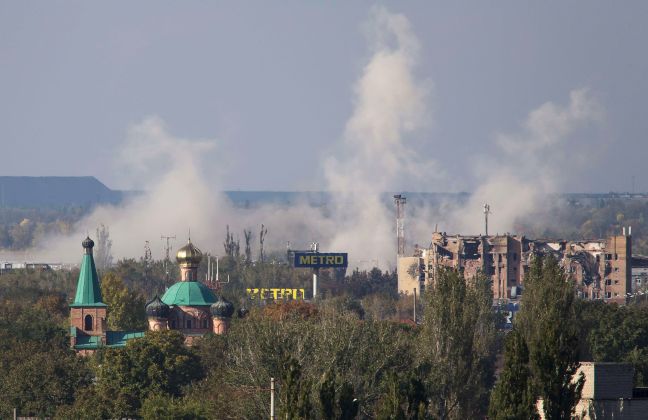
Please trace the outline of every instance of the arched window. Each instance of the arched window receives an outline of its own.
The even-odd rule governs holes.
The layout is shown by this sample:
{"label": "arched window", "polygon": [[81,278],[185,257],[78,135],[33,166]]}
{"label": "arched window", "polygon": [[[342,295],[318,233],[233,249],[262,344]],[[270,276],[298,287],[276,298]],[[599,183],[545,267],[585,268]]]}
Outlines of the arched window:
{"label": "arched window", "polygon": [[93,328],[93,320],[91,315],[86,315],[84,319],[84,330],[89,331],[91,331]]}
{"label": "arched window", "polygon": [[192,328],[192,324],[191,320],[186,320],[186,327],[187,329],[191,329]]}

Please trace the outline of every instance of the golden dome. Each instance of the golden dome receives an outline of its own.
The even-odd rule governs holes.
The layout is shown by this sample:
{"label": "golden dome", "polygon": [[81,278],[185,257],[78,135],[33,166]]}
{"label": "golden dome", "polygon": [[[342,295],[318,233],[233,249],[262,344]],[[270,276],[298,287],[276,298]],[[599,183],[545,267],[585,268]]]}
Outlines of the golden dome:
{"label": "golden dome", "polygon": [[187,244],[178,250],[176,257],[177,262],[180,266],[189,267],[197,267],[202,259],[202,252],[196,247],[192,243],[190,239]]}

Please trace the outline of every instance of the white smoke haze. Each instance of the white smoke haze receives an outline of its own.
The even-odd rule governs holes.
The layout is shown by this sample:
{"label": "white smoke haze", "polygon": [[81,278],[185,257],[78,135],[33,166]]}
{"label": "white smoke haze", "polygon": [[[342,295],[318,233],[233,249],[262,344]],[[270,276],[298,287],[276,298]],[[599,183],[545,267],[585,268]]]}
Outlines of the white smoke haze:
{"label": "white smoke haze", "polygon": [[[472,193],[467,205],[456,211],[456,219],[451,223],[458,232],[469,234],[484,233],[484,222],[480,212],[485,203],[489,204],[493,213],[489,218],[489,234],[498,233],[513,232],[513,225],[518,218],[535,211],[550,194],[559,192],[565,176],[577,176],[579,164],[587,161],[574,159],[575,151],[592,157],[593,153],[586,150],[595,148],[596,144],[588,144],[586,148],[576,148],[574,133],[595,123],[600,123],[603,117],[603,110],[601,105],[586,88],[570,91],[568,104],[563,106],[548,102],[531,111],[522,125],[520,133],[514,134],[500,134],[496,136],[496,155],[480,158],[481,165],[477,167],[477,175],[485,181]],[[589,164],[595,163],[590,159]]]}
{"label": "white smoke haze", "polygon": [[[254,258],[257,254],[259,226],[263,223],[269,229],[266,251],[282,252],[289,240],[294,249],[303,249],[312,241],[320,242],[320,251],[348,252],[351,267],[369,268],[373,266],[394,269],[396,256],[395,213],[393,203],[384,201],[384,192],[408,190],[428,191],[439,185],[449,185],[444,170],[431,156],[429,143],[420,151],[411,142],[412,136],[432,123],[429,101],[432,91],[432,83],[415,75],[421,46],[405,16],[391,13],[383,7],[375,7],[365,27],[371,53],[353,90],[353,110],[334,152],[323,160],[322,168],[332,200],[325,208],[311,206],[306,201],[288,206],[267,204],[245,209],[234,206],[223,193],[219,174],[210,169],[208,160],[220,144],[216,139],[186,139],[173,136],[160,117],[149,117],[130,128],[116,167],[128,184],[145,192],[118,206],[101,206],[75,225],[74,234],[47,238],[34,253],[49,261],[78,262],[81,254],[80,242],[88,231],[92,237],[99,224],[109,227],[114,259],[142,257],[145,240],[149,241],[155,258],[163,257],[161,235],[176,235],[175,249],[184,244],[190,228],[192,241],[204,251],[222,255],[226,226],[243,241],[243,229],[252,229]],[[570,136],[581,127],[599,120],[601,107],[586,90],[572,91],[568,106],[547,103],[530,113],[518,134],[496,136],[497,154],[480,160],[489,162],[478,168],[478,176],[484,180],[464,207],[457,208],[456,203],[444,203],[440,206],[408,206],[406,220],[409,250],[416,241],[426,246],[436,223],[443,230],[477,234],[483,230],[481,208],[484,202],[490,203],[493,210],[491,232],[510,230],[513,220],[529,211],[543,194],[555,191],[560,179],[552,171],[567,160]]]}
{"label": "white smoke haze", "polygon": [[425,155],[415,151],[406,143],[406,135],[422,128],[429,122],[429,114],[426,102],[431,86],[429,82],[416,80],[414,74],[420,48],[406,16],[390,13],[384,8],[374,8],[367,29],[369,42],[373,47],[373,53],[354,89],[354,111],[346,126],[340,150],[325,161],[324,168],[329,190],[336,193],[333,205],[337,227],[328,246],[334,250],[347,250],[368,265],[377,263],[384,267],[391,267],[395,261],[394,211],[392,206],[386,207],[380,195],[385,192],[397,190],[401,180],[406,179],[412,184],[430,177],[437,165],[433,162],[424,160]]}
{"label": "white smoke haze", "polygon": [[417,181],[430,177],[422,169],[440,171],[436,165],[419,157],[406,143],[406,136],[429,123],[426,100],[431,86],[429,82],[416,80],[413,71],[418,59],[419,44],[406,18],[380,7],[373,9],[366,27],[372,53],[354,89],[354,110],[347,124],[336,154],[325,160],[323,168],[329,191],[335,192],[333,202],[325,208],[313,207],[304,202],[289,206],[265,205],[248,209],[236,208],[221,191],[219,179],[204,171],[204,157],[217,147],[217,140],[190,140],[173,136],[159,117],[150,117],[130,128],[117,165],[121,174],[130,185],[146,192],[119,206],[101,206],[78,223],[73,235],[50,238],[43,242],[43,252],[51,249],[51,260],[78,261],[81,239],[87,231],[92,235],[96,227],[103,223],[109,228],[115,258],[136,258],[142,255],[145,240],[150,241],[155,256],[162,257],[160,235],[176,235],[175,249],[183,243],[191,227],[192,240],[205,251],[222,253],[226,225],[241,238],[243,229],[251,229],[255,236],[253,246],[258,249],[258,232],[261,222],[269,228],[267,250],[283,250],[289,240],[295,248],[303,248],[313,240],[320,241],[320,250],[349,252],[352,265],[368,268],[376,264],[387,269],[395,264],[395,245],[393,207],[381,200],[381,193],[395,189],[401,180]]}
{"label": "white smoke haze", "polygon": [[43,242],[44,250],[51,250],[55,256],[69,262],[78,259],[81,238],[88,232],[93,238],[96,227],[102,224],[108,226],[113,243],[113,255],[118,258],[143,256],[144,243],[148,239],[153,250],[157,250],[161,235],[176,235],[180,243],[186,240],[190,229],[197,242],[211,242],[215,240],[214,233],[209,227],[213,225],[213,215],[222,212],[222,200],[218,193],[218,188],[209,188],[201,169],[200,160],[204,154],[215,147],[215,140],[191,140],[175,138],[169,132],[163,121],[157,117],[150,117],[128,129],[127,139],[118,158],[118,167],[134,187],[146,188],[146,192],[130,199],[120,206],[100,206],[76,224],[76,230],[72,235],[49,238]]}

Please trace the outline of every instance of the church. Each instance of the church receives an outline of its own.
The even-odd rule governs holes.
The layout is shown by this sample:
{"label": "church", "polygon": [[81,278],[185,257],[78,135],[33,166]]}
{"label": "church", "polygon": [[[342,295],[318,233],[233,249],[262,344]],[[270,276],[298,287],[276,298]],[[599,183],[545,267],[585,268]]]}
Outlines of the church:
{"label": "church", "polygon": [[[198,267],[202,258],[202,252],[189,241],[178,251],[176,257],[181,273],[181,280],[167,289],[161,299],[157,295],[145,306],[150,331],[157,331],[171,329],[184,333],[186,345],[190,345],[197,339],[210,332],[217,334],[226,334],[234,309],[232,303],[217,295],[209,288],[198,280]],[[101,348],[113,348],[126,346],[127,341],[145,336],[145,331],[108,331],[106,321],[109,308],[102,300],[100,284],[93,257],[94,242],[88,237],[81,243],[84,250],[74,301],[70,306],[70,346],[81,355],[90,354]]]}

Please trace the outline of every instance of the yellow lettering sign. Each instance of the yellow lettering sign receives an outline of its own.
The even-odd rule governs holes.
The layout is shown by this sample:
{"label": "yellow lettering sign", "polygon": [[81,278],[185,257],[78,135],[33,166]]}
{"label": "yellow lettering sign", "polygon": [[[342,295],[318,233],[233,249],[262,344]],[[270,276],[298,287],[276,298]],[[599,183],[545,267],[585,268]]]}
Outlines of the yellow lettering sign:
{"label": "yellow lettering sign", "polygon": [[278,300],[283,300],[287,299],[290,300],[305,299],[305,289],[289,288],[247,288],[246,290],[248,297],[252,300],[259,299],[263,300],[267,299]]}

